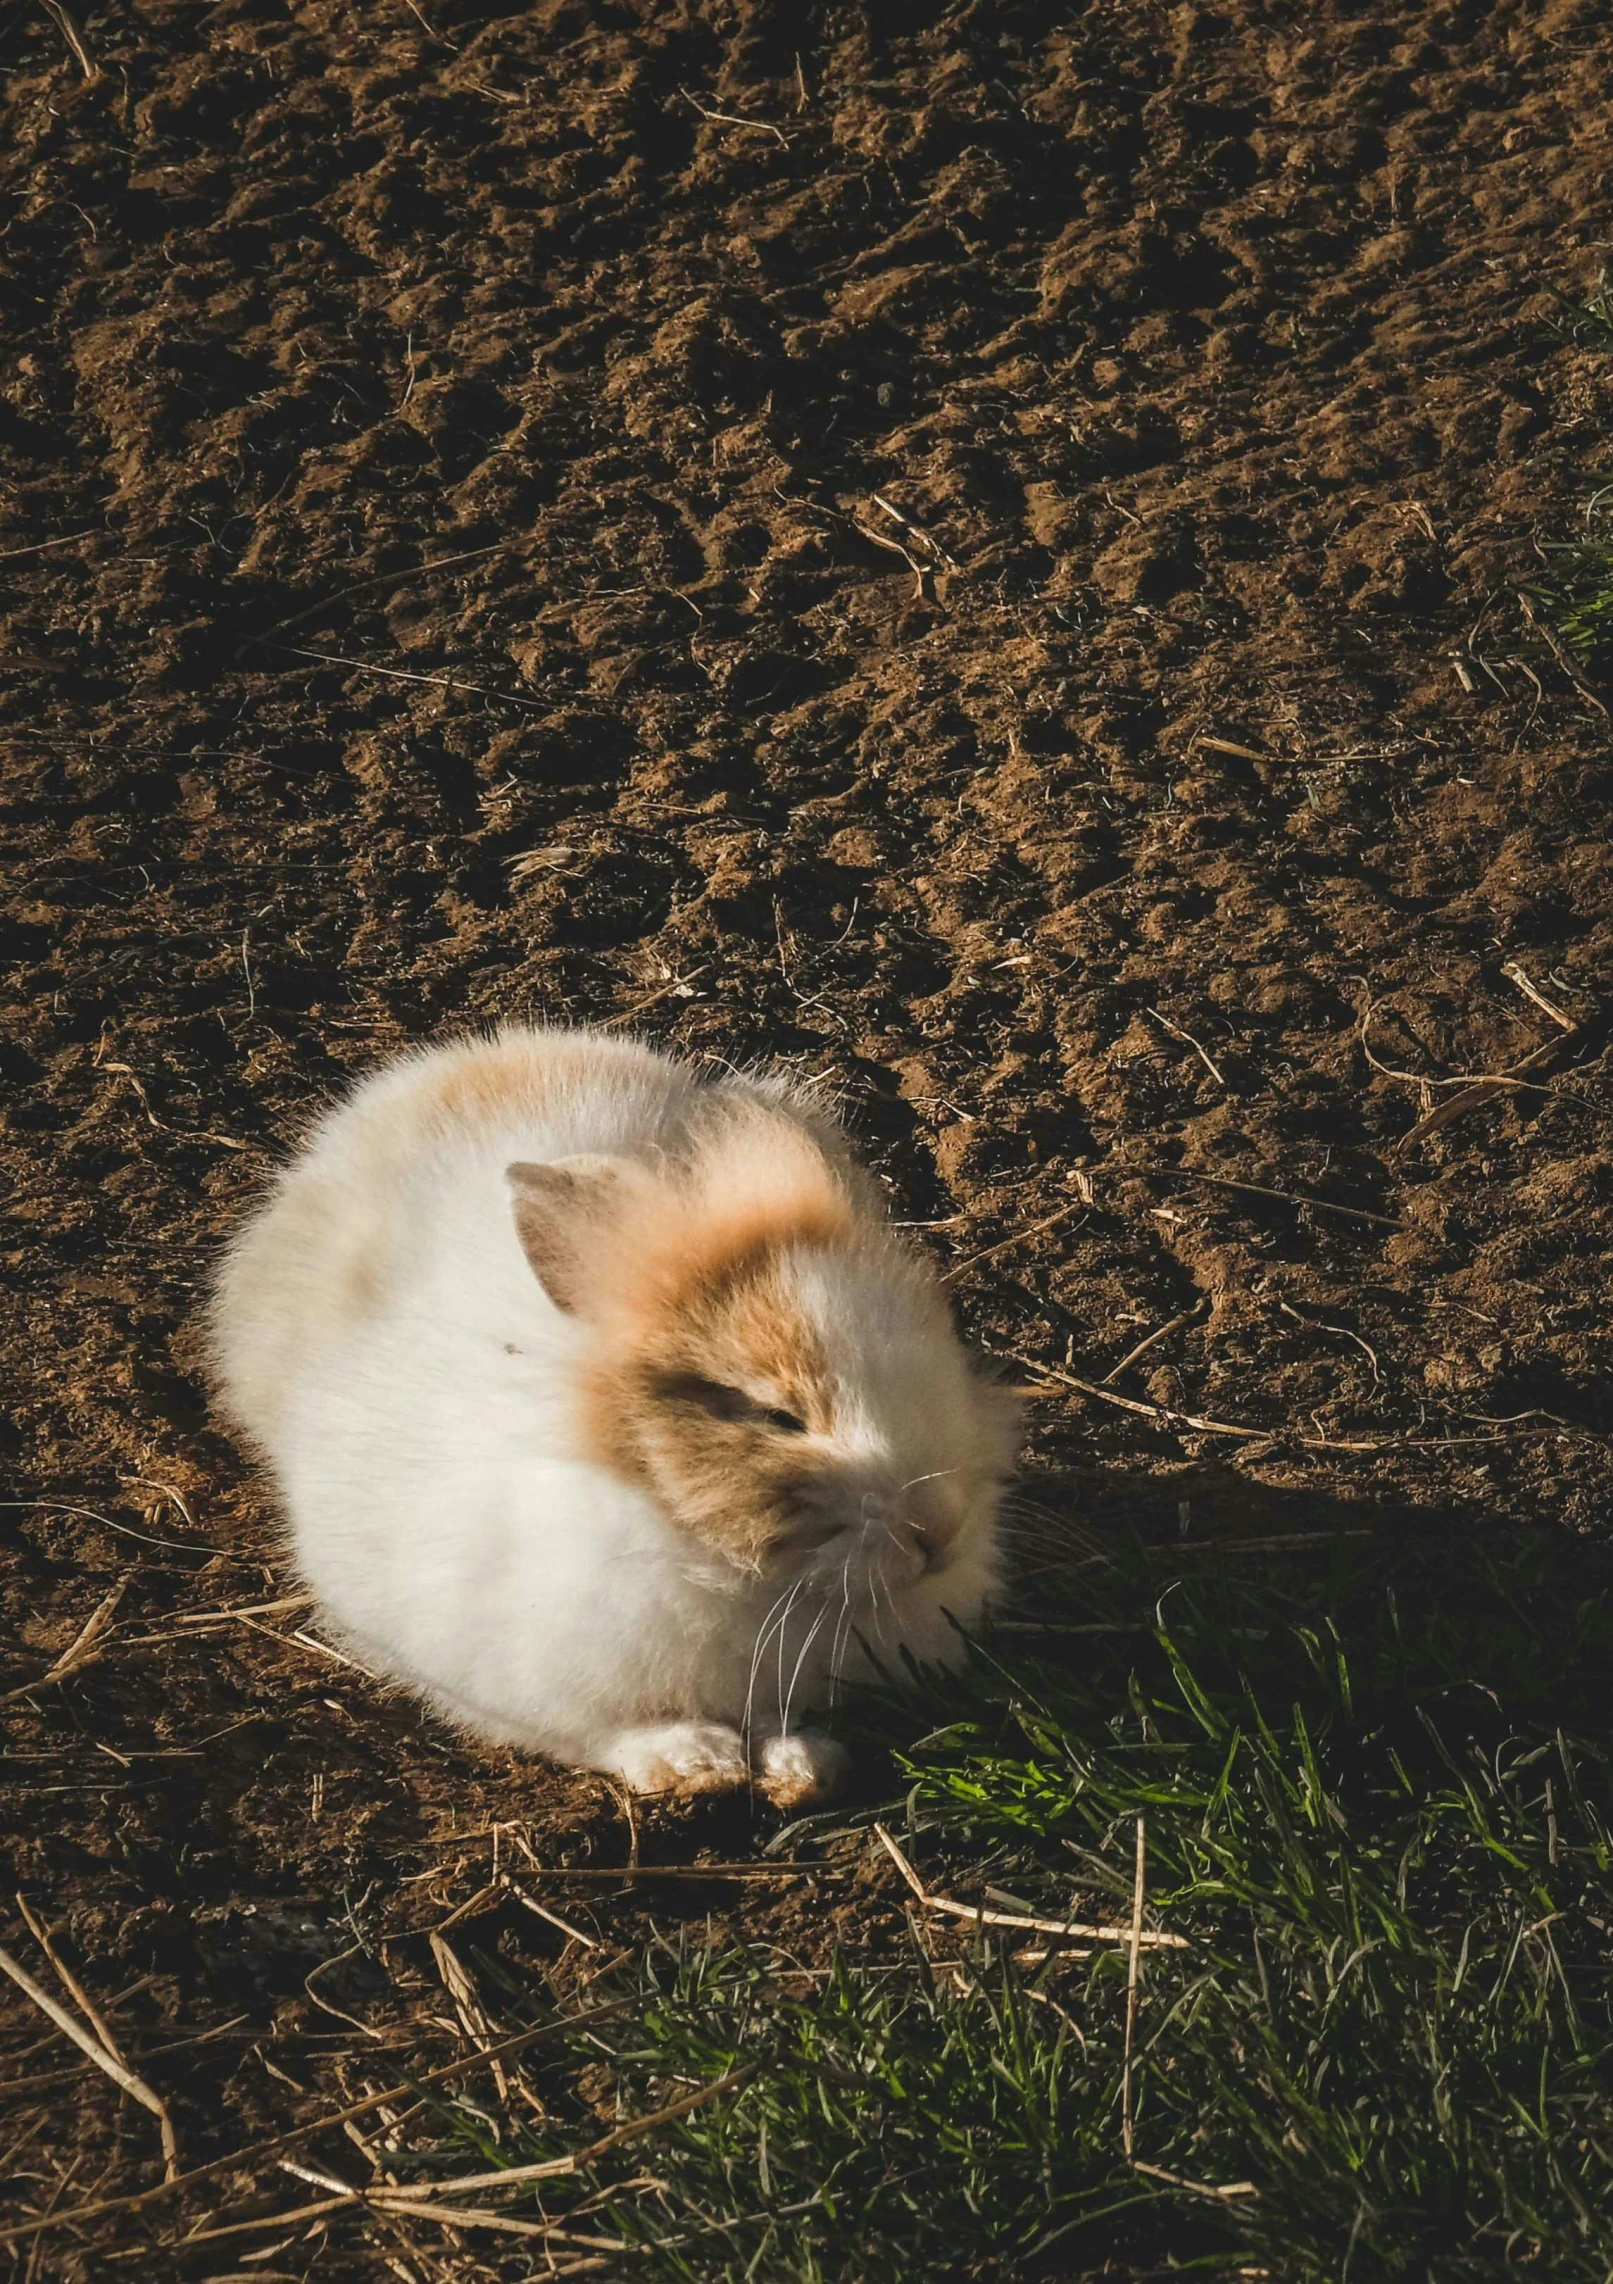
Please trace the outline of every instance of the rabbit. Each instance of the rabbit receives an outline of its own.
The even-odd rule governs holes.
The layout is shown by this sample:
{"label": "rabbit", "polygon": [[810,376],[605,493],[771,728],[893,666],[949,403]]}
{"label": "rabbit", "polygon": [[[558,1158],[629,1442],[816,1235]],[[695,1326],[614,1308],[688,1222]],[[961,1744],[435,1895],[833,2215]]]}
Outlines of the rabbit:
{"label": "rabbit", "polygon": [[645,1045],[581,1029],[512,1026],[407,1053],[370,1076],[324,1117],[228,1248],[213,1288],[210,1347],[220,1403],[279,1486],[298,1569],[337,1640],[472,1736],[613,1775],[634,1792],[690,1795],[750,1785],[784,1808],[828,1798],[845,1773],[845,1750],[796,1715],[828,1707],[842,1678],[914,1657],[952,1663],[998,1582],[998,1506],[1016,1455],[1019,1406],[960,1346],[938,1274],[889,1224],[880,1192],[810,1092],[773,1076],[708,1077]]}

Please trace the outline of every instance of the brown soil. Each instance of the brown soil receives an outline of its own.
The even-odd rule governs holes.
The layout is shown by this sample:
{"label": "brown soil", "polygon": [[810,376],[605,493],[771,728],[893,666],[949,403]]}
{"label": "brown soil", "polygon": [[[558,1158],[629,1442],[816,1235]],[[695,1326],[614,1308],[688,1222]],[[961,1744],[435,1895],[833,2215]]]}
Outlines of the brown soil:
{"label": "brown soil", "polygon": [[[968,1258],[1077,1205],[958,1280],[971,1328],[993,1348],[1097,1382],[1152,1329],[1193,1313],[1116,1382],[1132,1403],[1272,1431],[1251,1441],[1064,1394],[1039,1409],[1040,1498],[1093,1524],[1233,1533],[1317,1524],[1605,1529],[1613,1174],[1600,1024],[1610,983],[1609,724],[1519,612],[1537,533],[1565,529],[1613,426],[1610,363],[1551,335],[1552,291],[1590,288],[1606,248],[1609,53],[1599,0],[1181,6],[942,0],[903,11],[743,0],[174,5],[152,0],[86,18],[87,81],[43,9],[6,18],[0,554],[9,835],[6,1169],[10,1190],[8,1685],[29,1683],[121,1586],[97,1663],[11,1702],[4,1767],[15,1878],[107,1997],[133,2056],[228,2023],[215,2042],[152,2063],[193,2163],[459,2050],[427,1953],[389,1984],[354,1937],[428,1925],[486,1880],[491,1823],[522,1819],[537,1850],[617,1862],[628,1836],[603,1786],[469,1754],[268,1620],[183,1630],[181,1615],[284,1594],[263,1504],[207,1421],[191,1323],[213,1244],[310,1110],[378,1055],[439,1025],[514,1013],[630,1021],[698,1056],[778,1056],[831,1080],[924,1241]],[[156,2129],[9,2002],[11,2193],[30,2209],[149,2184]],[[561,1903],[606,1938],[753,1897],[748,1925],[806,1944],[885,1939],[870,1893],[804,1918],[789,1885]],[[645,1854],[740,1853],[765,1829],[737,1807],[643,1821]],[[165,2273],[166,2252],[102,2266],[95,2229],[46,2240],[31,2277]],[[1556,1038],[1556,1060],[1410,1144],[1423,1112]],[[555,1961],[565,1938],[519,1912],[523,1956]],[[1570,1039],[1514,982],[1511,962],[1584,1030]]]}

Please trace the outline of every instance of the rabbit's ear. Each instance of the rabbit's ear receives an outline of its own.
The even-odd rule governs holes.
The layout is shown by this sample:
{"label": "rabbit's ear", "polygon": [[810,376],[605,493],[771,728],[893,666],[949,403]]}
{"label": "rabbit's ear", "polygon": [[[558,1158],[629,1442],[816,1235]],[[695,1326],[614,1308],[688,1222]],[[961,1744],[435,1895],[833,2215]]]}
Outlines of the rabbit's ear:
{"label": "rabbit's ear", "polygon": [[654,1178],[633,1160],[598,1154],[580,1154],[545,1163],[517,1162],[507,1166],[516,1231],[532,1269],[552,1301],[563,1311],[575,1312],[581,1305],[591,1271],[596,1267],[602,1237],[628,1206],[642,1197]]}

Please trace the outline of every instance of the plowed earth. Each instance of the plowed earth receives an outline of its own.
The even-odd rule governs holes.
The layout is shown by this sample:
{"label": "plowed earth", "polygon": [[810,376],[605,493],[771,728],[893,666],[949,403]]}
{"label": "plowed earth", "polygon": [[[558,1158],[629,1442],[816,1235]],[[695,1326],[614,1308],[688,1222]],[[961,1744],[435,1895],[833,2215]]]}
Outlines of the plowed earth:
{"label": "plowed earth", "polygon": [[[293,1635],[296,1613],[196,1627],[181,1618],[285,1595],[266,1504],[207,1420],[191,1321],[217,1239],[310,1112],[386,1050],[441,1026],[517,1013],[630,1023],[697,1056],[782,1058],[834,1086],[920,1240],[961,1261],[960,1305],[981,1342],[1038,1370],[1032,1490],[1060,1517],[1205,1537],[1317,1528],[1606,1530],[1612,1180],[1601,1025],[1610,990],[1609,724],[1518,604],[1613,434],[1610,360],[1552,333],[1553,295],[1591,290],[1607,247],[1609,44],[1600,0],[916,6],[226,0],[208,9],[151,2],[86,17],[87,78],[43,9],[5,19],[0,589],[11,987],[5,1011],[8,1334],[7,1824],[20,1883],[108,1998],[133,2054],[231,2025],[152,2072],[194,2163],[460,2050],[429,1957],[387,1979],[355,1941],[428,1924],[486,1879],[490,1825],[520,1819],[538,1849],[617,1862],[628,1835],[604,1786],[467,1752]],[[33,2210],[153,2181],[155,2124],[9,2002],[15,2196]],[[563,1904],[615,1946],[655,1914],[864,1947],[897,1920],[884,1877],[804,1914],[786,1884]],[[642,1818],[645,1855],[749,1848],[750,1810]],[[32,2275],[93,2275],[125,2219],[49,2240]],[[1529,1078],[1412,1139],[1424,1114],[1556,1040]],[[79,1675],[26,1690],[116,1588],[122,1597]],[[567,1939],[530,1915],[503,1940],[553,1965]],[[1173,1319],[1101,1402],[1046,1375],[1096,1382]]]}

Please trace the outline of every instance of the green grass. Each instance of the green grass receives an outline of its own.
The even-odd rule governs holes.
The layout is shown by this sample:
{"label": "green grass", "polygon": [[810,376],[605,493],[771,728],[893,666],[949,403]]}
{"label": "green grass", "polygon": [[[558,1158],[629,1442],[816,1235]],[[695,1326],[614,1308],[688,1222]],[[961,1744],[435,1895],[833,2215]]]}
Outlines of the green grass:
{"label": "green grass", "polygon": [[1597,293],[1585,304],[1576,304],[1564,296],[1558,296],[1560,307],[1555,329],[1565,338],[1577,344],[1613,350],[1613,282],[1604,274]]}
{"label": "green grass", "polygon": [[[1599,673],[1613,671],[1613,476],[1604,474],[1586,506],[1582,533],[1572,541],[1548,548],[1549,577],[1537,590],[1566,644],[1582,664]],[[1555,328],[1561,337],[1580,347],[1613,354],[1613,285],[1605,277],[1598,293],[1582,306],[1564,300]]]}
{"label": "green grass", "polygon": [[[1613,1870],[1606,1758],[1613,1604],[1587,1560],[1555,1540],[1493,1556],[1467,1544],[1395,1560],[1376,1542],[1286,1561],[1132,1553],[1037,1587],[1039,1633],[1002,1635],[959,1675],[916,1674],[868,1712],[872,1736],[898,1748],[905,1796],[889,1810],[917,1860],[974,1900],[989,1886],[1041,1912],[1130,1911],[1136,1818],[1146,1823],[1149,1922],[1190,1937],[1190,1950],[1147,1955],[1134,2051],[1135,2156],[1199,2190],[1133,2169],[1121,2149],[1127,1965],[1120,1951],[1018,1971],[991,1935],[964,1936],[965,1978],[933,1973],[915,1935],[879,1972],[842,1965],[814,1985],[767,1952],[665,1945],[617,1972],[629,2012],[571,2057],[604,2066],[629,2116],[744,2064],[751,2082],[585,2172],[572,2196],[608,2194],[584,2225],[650,2248],[634,2265],[689,2280],[1264,2274],[1276,2283],[1539,2276],[1604,2284],[1613,2270]],[[541,2156],[576,2137],[527,2138]],[[1247,2181],[1256,2195],[1200,2194]]]}
{"label": "green grass", "polygon": [[1613,478],[1607,487],[1595,494],[1587,507],[1583,537],[1547,550],[1551,578],[1539,591],[1565,644],[1583,665],[1599,673],[1613,672],[1613,514],[1608,511],[1613,495]]}

